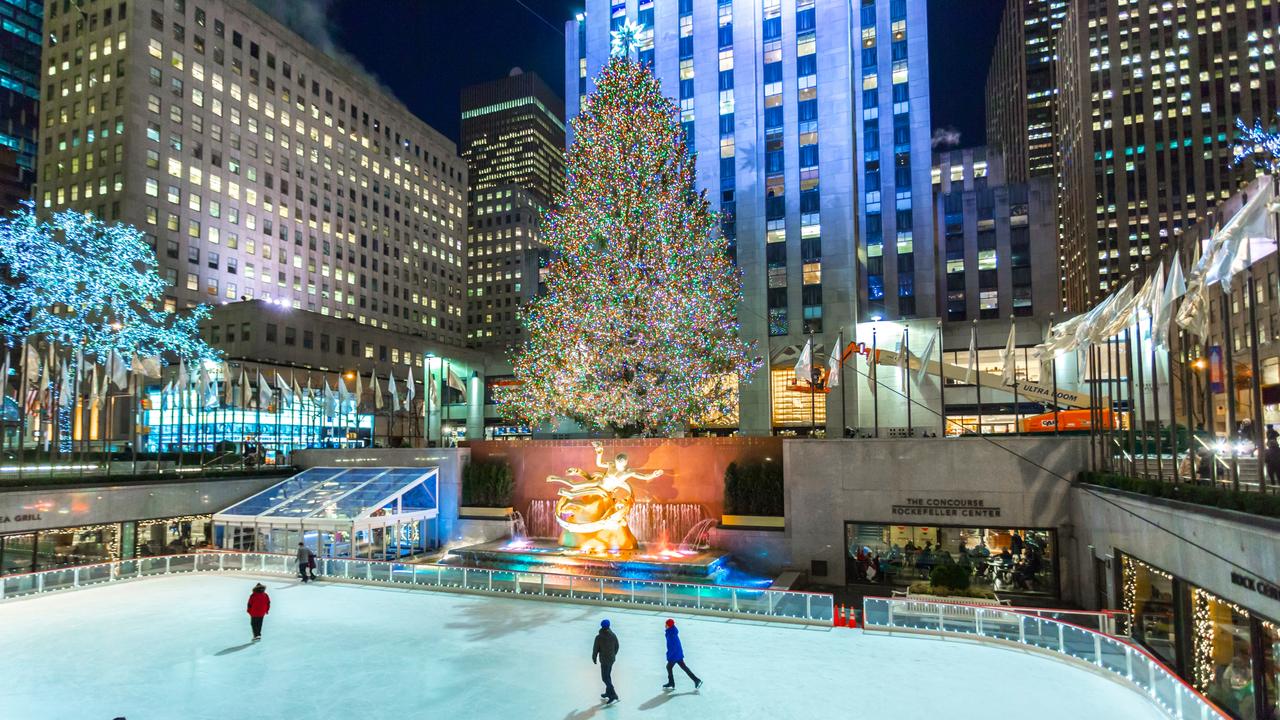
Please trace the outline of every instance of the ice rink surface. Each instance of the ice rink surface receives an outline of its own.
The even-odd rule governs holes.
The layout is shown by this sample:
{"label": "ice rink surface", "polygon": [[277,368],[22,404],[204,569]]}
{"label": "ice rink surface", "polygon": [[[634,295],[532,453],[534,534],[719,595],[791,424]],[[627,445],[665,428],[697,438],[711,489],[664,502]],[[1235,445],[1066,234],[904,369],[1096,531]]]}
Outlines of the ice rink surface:
{"label": "ice rink surface", "polygon": [[[264,579],[273,602],[261,643],[253,644],[244,604],[257,577],[203,574],[153,579],[0,603],[0,718],[88,720],[381,718],[644,719],[808,718],[904,719],[925,717],[1143,720],[1164,717],[1138,694],[1086,670],[1029,652],[921,637],[865,635],[859,630],[806,628],[676,615],[688,665],[706,681],[697,693],[677,668],[677,691],[665,693],[664,613],[383,588]],[[601,707],[602,686],[589,654],[600,618],[610,618],[622,646],[613,677],[622,703]]]}

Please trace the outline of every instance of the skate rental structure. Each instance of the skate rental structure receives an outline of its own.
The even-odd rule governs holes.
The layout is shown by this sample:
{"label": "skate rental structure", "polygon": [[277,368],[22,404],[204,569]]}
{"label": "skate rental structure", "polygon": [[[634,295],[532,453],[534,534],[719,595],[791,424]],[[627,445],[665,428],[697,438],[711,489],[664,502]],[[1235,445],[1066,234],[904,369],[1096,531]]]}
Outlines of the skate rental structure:
{"label": "skate rental structure", "polygon": [[313,467],[213,515],[214,544],[221,549],[290,553],[301,541],[320,557],[396,559],[421,553],[434,544],[434,522],[438,515],[438,469],[430,467],[345,468],[333,467]]}
{"label": "skate rental structure", "polygon": [[[554,501],[536,501],[531,507],[546,509],[550,502],[552,527],[541,521],[534,526],[550,536],[531,536],[523,517],[512,523],[510,538],[453,549],[451,555],[459,561],[472,566],[520,570],[567,571],[582,574],[625,578],[674,579],[695,582],[713,582],[724,577],[730,556],[709,548],[708,536],[716,520],[700,518],[681,524],[687,504],[671,504],[670,511],[660,503],[638,502],[634,482],[648,482],[663,476],[663,470],[642,471],[630,468],[627,454],[619,453],[607,461],[603,443],[593,441],[595,469],[568,468],[563,475],[549,475],[545,482],[561,486]],[[636,526],[645,528],[646,543],[637,538]],[[735,573],[736,582],[754,580]],[[679,541],[672,540],[680,530]],[[753,579],[768,584],[765,578]]]}

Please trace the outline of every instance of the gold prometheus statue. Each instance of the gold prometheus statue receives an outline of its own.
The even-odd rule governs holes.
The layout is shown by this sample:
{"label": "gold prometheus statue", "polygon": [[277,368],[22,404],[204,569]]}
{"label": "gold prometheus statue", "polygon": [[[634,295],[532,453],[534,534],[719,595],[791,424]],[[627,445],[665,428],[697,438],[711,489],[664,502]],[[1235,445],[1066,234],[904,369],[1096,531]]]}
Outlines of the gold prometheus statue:
{"label": "gold prometheus statue", "polygon": [[[605,463],[603,445],[599,441],[591,443],[595,449],[597,467],[605,472],[588,472],[578,468],[568,468],[565,477],[551,475],[546,481],[565,485],[558,492],[559,498],[556,505],[556,521],[564,531],[561,540],[562,546],[576,548],[584,553],[597,554],[636,549],[638,543],[628,524],[628,515],[634,503],[634,494],[630,480],[652,480],[662,475],[662,469],[646,473],[629,469],[627,455],[618,453],[611,463]],[[572,477],[580,478],[583,482],[573,482]]]}

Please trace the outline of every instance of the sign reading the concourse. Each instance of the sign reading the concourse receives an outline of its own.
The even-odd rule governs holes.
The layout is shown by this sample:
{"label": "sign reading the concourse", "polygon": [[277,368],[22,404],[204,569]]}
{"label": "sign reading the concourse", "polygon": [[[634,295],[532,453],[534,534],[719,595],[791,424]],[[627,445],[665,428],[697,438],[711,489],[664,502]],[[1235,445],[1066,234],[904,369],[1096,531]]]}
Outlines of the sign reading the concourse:
{"label": "sign reading the concourse", "polygon": [[988,505],[984,500],[978,499],[945,497],[906,497],[904,503],[891,505],[891,514],[897,517],[951,518],[1001,518],[1001,507]]}

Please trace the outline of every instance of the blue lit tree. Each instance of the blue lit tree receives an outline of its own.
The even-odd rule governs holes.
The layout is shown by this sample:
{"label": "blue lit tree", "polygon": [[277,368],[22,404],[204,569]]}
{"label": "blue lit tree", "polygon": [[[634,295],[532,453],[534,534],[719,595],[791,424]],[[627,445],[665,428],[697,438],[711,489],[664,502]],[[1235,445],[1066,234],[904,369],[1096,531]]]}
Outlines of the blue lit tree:
{"label": "blue lit tree", "polygon": [[86,213],[67,211],[54,214],[48,221],[37,218],[30,202],[7,218],[0,218],[0,269],[6,276],[0,287],[0,332],[10,347],[33,336],[69,350],[79,350],[103,360],[113,349],[125,357],[158,355],[184,359],[213,358],[219,354],[199,337],[198,324],[210,311],[205,305],[178,312],[165,311],[162,298],[167,283],[157,274],[157,258],[139,230],[124,224],[107,224]]}
{"label": "blue lit tree", "polygon": [[1256,120],[1251,128],[1241,119],[1237,117],[1236,124],[1239,134],[1234,142],[1232,166],[1238,166],[1249,160],[1259,169],[1266,173],[1274,173],[1280,170],[1280,133],[1273,132],[1262,125],[1261,120]]}

